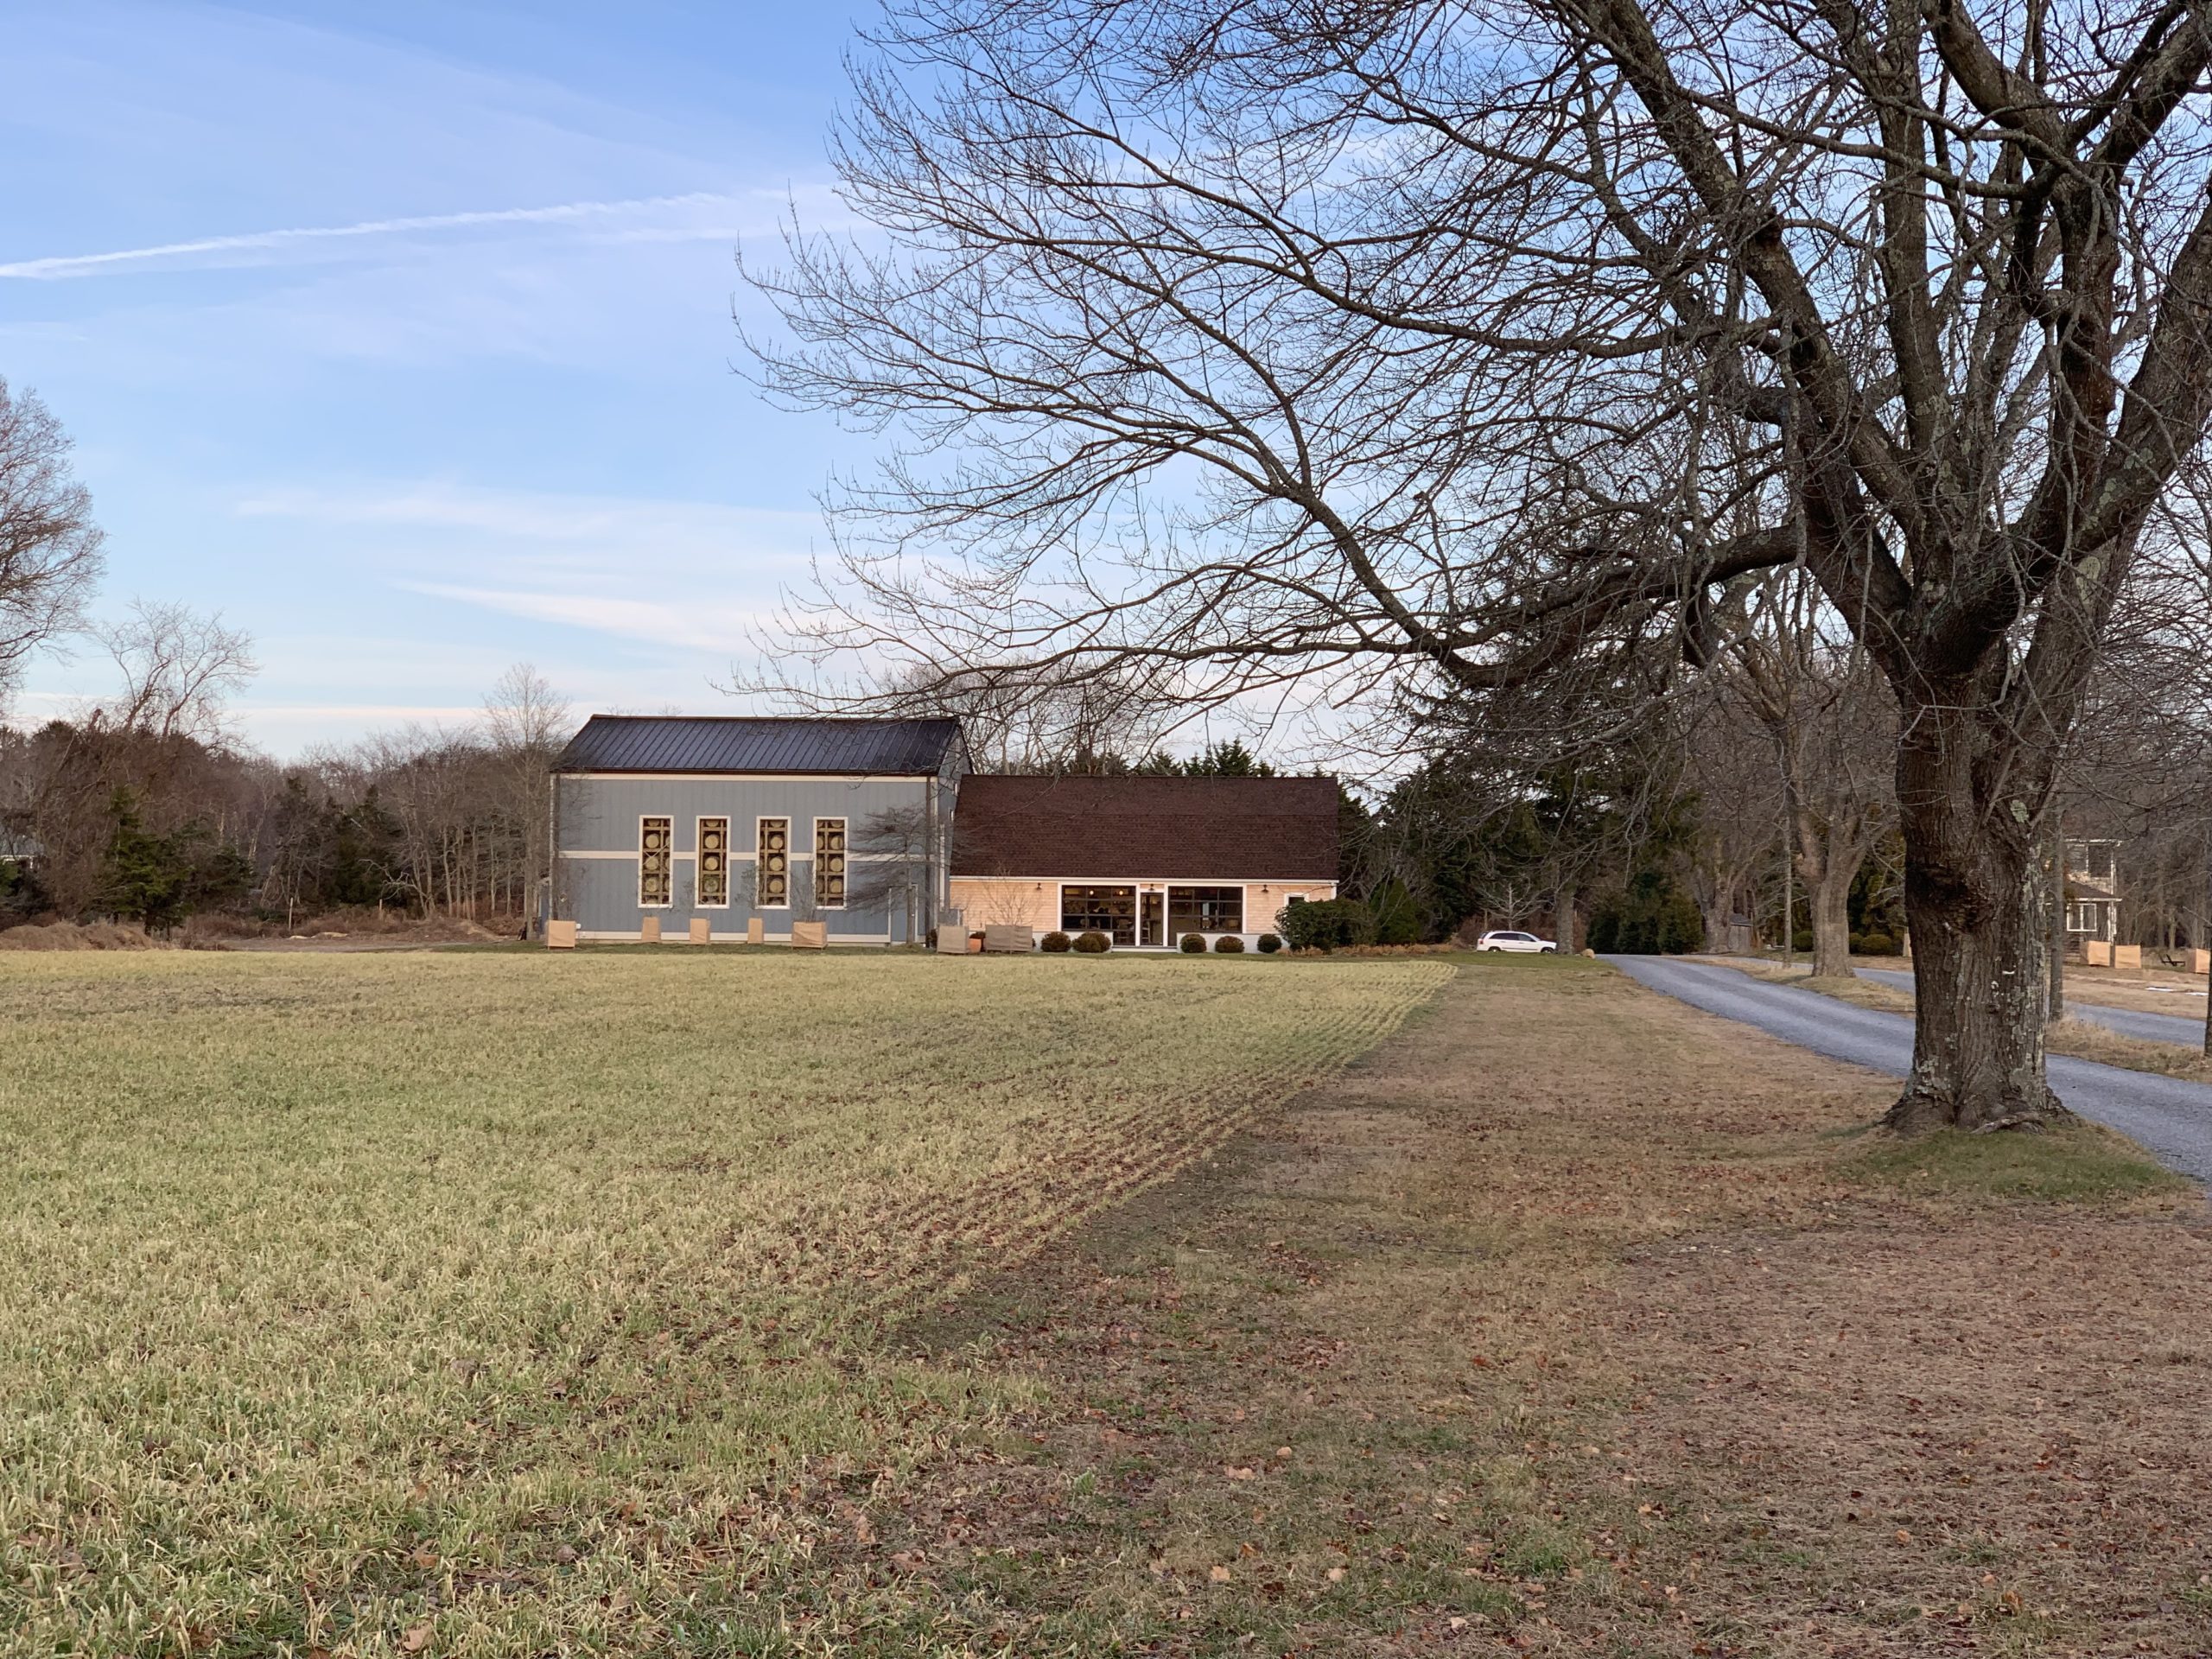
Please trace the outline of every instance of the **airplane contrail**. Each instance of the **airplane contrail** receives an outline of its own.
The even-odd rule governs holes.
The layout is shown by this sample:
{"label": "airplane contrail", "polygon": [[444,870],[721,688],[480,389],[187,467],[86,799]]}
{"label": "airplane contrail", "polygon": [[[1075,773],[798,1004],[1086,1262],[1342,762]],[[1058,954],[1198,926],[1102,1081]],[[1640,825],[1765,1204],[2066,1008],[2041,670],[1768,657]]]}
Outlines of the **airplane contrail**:
{"label": "airplane contrail", "polygon": [[83,255],[42,257],[0,264],[0,277],[31,280],[55,280],[89,273],[109,267],[179,256],[279,247],[291,243],[505,224],[555,223],[645,209],[727,203],[738,199],[722,193],[697,193],[620,200],[583,201],[545,207],[476,211],[378,219],[342,226],[298,227],[208,238],[146,247]]}

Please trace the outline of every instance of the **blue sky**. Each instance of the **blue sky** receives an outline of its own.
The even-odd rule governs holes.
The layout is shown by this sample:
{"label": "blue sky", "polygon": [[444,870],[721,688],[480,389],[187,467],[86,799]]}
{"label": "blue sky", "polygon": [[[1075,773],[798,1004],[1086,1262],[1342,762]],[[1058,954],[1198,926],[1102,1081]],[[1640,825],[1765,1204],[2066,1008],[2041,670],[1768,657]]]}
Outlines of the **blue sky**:
{"label": "blue sky", "polygon": [[[0,188],[0,375],[38,391],[78,442],[78,465],[111,538],[104,610],[140,595],[216,609],[254,634],[263,670],[239,709],[242,734],[279,755],[413,719],[464,719],[506,664],[531,660],[582,708],[741,711],[711,686],[745,650],[744,629],[824,540],[813,496],[831,467],[861,452],[829,422],[769,410],[735,373],[736,245],[766,253],[789,200],[816,226],[835,221],[823,146],[857,10],[644,1],[502,6],[386,1],[254,6],[0,1],[11,68],[0,132],[14,162]],[[35,715],[105,689],[105,663],[84,653],[35,669],[21,713]]]}

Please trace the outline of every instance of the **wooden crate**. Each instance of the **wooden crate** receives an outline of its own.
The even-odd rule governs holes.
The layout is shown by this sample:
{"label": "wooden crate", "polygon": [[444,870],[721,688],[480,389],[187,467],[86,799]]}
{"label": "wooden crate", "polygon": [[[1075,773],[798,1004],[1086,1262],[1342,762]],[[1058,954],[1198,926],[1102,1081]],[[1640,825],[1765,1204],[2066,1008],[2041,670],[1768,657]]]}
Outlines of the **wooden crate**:
{"label": "wooden crate", "polygon": [[2196,975],[2212,974],[2212,950],[2200,949],[2191,949],[2189,957],[2189,972]]}
{"label": "wooden crate", "polygon": [[573,920],[551,920],[547,923],[546,943],[549,948],[568,950],[577,948],[579,924]]}
{"label": "wooden crate", "polygon": [[690,920],[688,930],[689,942],[694,944],[704,945],[710,942],[710,920],[703,918],[694,918]]}
{"label": "wooden crate", "polygon": [[2112,965],[2117,969],[2140,973],[2142,969],[2142,946],[2132,944],[2115,944],[2111,947],[2112,954]]}
{"label": "wooden crate", "polygon": [[756,916],[749,918],[747,925],[747,944],[757,945],[765,944],[765,918]]}
{"label": "wooden crate", "polygon": [[791,924],[791,942],[794,948],[817,950],[826,949],[826,924],[821,921],[795,921]]}
{"label": "wooden crate", "polygon": [[645,943],[660,943],[662,937],[662,920],[658,915],[644,918],[640,930],[640,941]]}
{"label": "wooden crate", "polygon": [[2112,946],[2108,942],[2094,939],[2084,940],[2084,961],[2088,966],[2111,966],[2113,961]]}
{"label": "wooden crate", "polygon": [[1033,930],[1025,925],[988,925],[984,931],[983,950],[988,952],[1028,954],[1035,949]]}
{"label": "wooden crate", "polygon": [[968,954],[967,931],[957,911],[947,911],[942,914],[936,930],[936,950],[941,954]]}

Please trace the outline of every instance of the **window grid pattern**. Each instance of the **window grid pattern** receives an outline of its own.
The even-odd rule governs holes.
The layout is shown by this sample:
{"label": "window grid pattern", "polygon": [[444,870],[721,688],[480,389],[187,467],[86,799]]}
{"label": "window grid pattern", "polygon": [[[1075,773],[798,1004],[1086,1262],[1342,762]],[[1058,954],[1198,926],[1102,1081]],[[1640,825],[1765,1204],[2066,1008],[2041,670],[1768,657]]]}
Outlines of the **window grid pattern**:
{"label": "window grid pattern", "polygon": [[1170,887],[1169,893],[1170,934],[1178,937],[1186,932],[1229,933],[1243,931],[1243,892],[1241,887]]}
{"label": "window grid pattern", "polygon": [[666,907],[671,903],[672,853],[672,820],[665,817],[650,817],[641,819],[639,866],[639,903],[644,907]]}
{"label": "window grid pattern", "polygon": [[1135,945],[1136,890],[1133,886],[1071,886],[1063,887],[1061,930],[1072,933],[1094,931],[1108,934],[1115,944],[1126,947]]}
{"label": "window grid pattern", "polygon": [[847,902],[847,826],[844,818],[816,819],[815,832],[814,882],[817,905],[823,909],[842,909]]}
{"label": "window grid pattern", "polygon": [[762,818],[759,824],[757,868],[758,905],[763,908],[788,907],[790,901],[790,823],[787,818]]}
{"label": "window grid pattern", "polygon": [[702,907],[727,907],[729,901],[729,874],[730,865],[729,823],[727,817],[703,817],[699,820],[696,854],[697,904]]}

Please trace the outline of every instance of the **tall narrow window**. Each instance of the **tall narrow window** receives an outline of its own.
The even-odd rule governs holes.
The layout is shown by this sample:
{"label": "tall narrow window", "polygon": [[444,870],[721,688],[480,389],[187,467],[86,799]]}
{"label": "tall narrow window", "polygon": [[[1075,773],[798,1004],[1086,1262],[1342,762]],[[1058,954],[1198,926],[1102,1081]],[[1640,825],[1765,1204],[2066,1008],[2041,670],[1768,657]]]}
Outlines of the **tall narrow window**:
{"label": "tall narrow window", "polygon": [[702,907],[727,907],[729,901],[729,825],[727,817],[703,817],[698,820],[696,851],[696,903]]}
{"label": "tall narrow window", "polygon": [[790,821],[785,818],[763,818],[759,821],[757,874],[757,906],[762,908],[786,908],[790,902]]}
{"label": "tall narrow window", "polygon": [[665,817],[648,817],[641,819],[639,866],[639,903],[642,907],[666,907],[671,903],[672,820]]}
{"label": "tall narrow window", "polygon": [[847,823],[843,818],[824,819],[815,820],[815,848],[814,876],[816,904],[822,908],[843,908],[846,903],[847,880]]}

